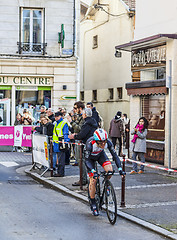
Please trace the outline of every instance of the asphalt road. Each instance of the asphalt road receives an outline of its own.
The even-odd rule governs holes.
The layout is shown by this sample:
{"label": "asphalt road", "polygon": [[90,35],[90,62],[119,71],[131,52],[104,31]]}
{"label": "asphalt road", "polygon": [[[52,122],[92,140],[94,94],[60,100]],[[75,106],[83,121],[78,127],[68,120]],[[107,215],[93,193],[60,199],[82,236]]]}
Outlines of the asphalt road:
{"label": "asphalt road", "polygon": [[8,167],[3,165],[0,160],[0,240],[32,240],[36,239],[40,240],[81,240],[100,239],[105,240],[109,239],[124,240],[147,240],[156,240],[165,239],[165,238],[123,219],[118,218],[117,223],[113,226],[109,223],[105,213],[101,213],[100,217],[93,217],[88,206],[72,198],[47,188],[28,177],[23,173],[16,169],[25,163]]}

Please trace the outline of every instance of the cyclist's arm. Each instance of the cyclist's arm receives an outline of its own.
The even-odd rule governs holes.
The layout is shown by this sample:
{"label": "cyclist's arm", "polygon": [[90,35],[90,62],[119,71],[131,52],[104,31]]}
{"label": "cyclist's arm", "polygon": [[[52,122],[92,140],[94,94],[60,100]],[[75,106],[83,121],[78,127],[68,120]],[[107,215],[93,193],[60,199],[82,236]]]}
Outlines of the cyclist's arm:
{"label": "cyclist's arm", "polygon": [[108,139],[107,141],[108,147],[109,150],[112,156],[114,161],[115,161],[116,165],[118,168],[118,169],[121,168],[121,163],[119,158],[113,146],[112,142]]}

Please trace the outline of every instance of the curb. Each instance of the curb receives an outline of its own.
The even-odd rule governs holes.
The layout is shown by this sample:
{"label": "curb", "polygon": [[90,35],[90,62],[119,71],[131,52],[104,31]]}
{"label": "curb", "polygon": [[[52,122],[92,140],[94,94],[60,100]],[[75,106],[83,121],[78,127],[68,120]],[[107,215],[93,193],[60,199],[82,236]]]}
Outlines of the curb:
{"label": "curb", "polygon": [[[81,194],[74,192],[71,190],[61,185],[43,177],[36,173],[32,173],[28,168],[27,170],[26,168],[25,173],[37,181],[55,190],[69,195],[83,202],[88,204],[88,198],[85,196],[84,196]],[[117,215],[125,219],[137,224],[154,232],[158,233],[158,234],[173,240],[177,240],[177,234],[175,234],[169,231],[150,223],[138,218],[131,215],[118,210],[117,213]]]}

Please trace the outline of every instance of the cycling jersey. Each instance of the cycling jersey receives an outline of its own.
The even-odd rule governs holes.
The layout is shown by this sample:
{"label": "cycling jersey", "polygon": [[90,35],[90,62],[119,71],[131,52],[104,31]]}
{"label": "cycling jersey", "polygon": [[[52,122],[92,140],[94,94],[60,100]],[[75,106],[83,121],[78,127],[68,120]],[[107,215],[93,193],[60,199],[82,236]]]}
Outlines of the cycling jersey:
{"label": "cycling jersey", "polygon": [[[105,149],[107,148],[111,154],[115,162],[117,167],[119,168],[121,167],[121,163],[119,158],[113,146],[112,142],[108,139],[105,145],[105,148],[103,149],[99,147],[94,139],[94,137],[92,137],[88,139],[85,146],[85,163],[89,171],[90,171],[95,168],[95,163],[97,160],[99,164],[104,167],[105,165],[109,164],[110,161],[109,160],[104,150]],[[107,161],[107,164],[106,163]]]}

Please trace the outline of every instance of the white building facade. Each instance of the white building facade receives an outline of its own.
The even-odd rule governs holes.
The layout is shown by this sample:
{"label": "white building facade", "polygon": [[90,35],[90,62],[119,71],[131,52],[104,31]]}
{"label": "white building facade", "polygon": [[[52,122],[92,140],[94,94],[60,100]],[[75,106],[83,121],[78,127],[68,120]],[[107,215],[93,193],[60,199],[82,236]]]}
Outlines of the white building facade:
{"label": "white building facade", "polygon": [[39,110],[41,105],[45,105],[47,108],[52,107],[55,111],[60,107],[71,108],[76,98],[77,80],[77,75],[76,40],[77,35],[76,30],[78,28],[76,18],[78,11],[78,1],[72,0],[29,0],[21,0],[17,1],[9,0],[2,0],[0,3],[0,34],[1,38],[0,43],[0,114],[3,119],[2,125],[14,125],[15,117],[18,112],[22,113],[24,108],[28,109],[36,120],[38,118]]}
{"label": "white building facade", "polygon": [[131,68],[132,82],[126,84],[127,93],[130,95],[130,108],[131,128],[133,128],[141,116],[145,116],[150,122],[147,139],[147,150],[146,159],[150,161],[160,163],[171,168],[177,168],[177,131],[176,126],[177,102],[176,98],[177,90],[177,33],[177,29],[176,25],[177,19],[176,15],[177,7],[177,2],[174,0],[165,1],[165,0],[148,1],[144,0],[136,0],[136,13],[135,34],[134,41],[116,46],[117,51],[122,51],[127,50],[132,52],[131,62]]}
{"label": "white building facade", "polygon": [[114,47],[118,41],[120,43],[133,40],[134,22],[134,11],[131,11],[130,7],[124,3],[128,1],[116,0],[99,0],[101,1],[94,0],[87,12],[84,19],[81,22],[81,53],[80,57],[81,63],[81,73],[80,77],[81,81],[81,98],[85,103],[92,102],[104,120],[104,128],[108,131],[110,122],[117,112],[118,111],[129,114],[129,97],[125,89],[125,83],[131,80],[128,69],[131,69],[130,53],[124,54],[122,62],[119,62],[115,55],[115,51]]}

